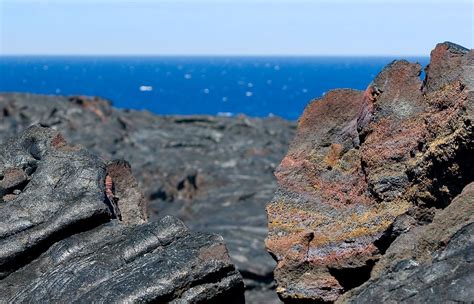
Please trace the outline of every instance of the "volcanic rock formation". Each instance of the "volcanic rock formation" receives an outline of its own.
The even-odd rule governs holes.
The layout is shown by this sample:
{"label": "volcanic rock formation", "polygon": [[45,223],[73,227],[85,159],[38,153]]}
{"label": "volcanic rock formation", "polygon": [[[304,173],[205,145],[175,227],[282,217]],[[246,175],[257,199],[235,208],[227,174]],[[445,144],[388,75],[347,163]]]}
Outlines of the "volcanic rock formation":
{"label": "volcanic rock formation", "polygon": [[[280,187],[267,207],[269,234],[266,240],[267,248],[278,264],[274,272],[280,297],[286,301],[311,300],[321,302],[347,301],[362,302],[406,299],[413,302],[435,298],[439,301],[472,301],[473,266],[472,261],[472,184],[454,202],[453,200],[474,178],[474,135],[472,126],[474,115],[474,52],[457,45],[446,42],[437,45],[432,52],[424,81],[420,80],[421,65],[405,61],[394,61],[382,70],[365,92],[352,90],[334,90],[308,105],[299,121],[296,138],[275,173]],[[438,286],[454,284],[453,291],[446,291]],[[453,273],[446,274],[447,269],[455,269]],[[356,290],[352,289],[368,281]]]}
{"label": "volcanic rock formation", "polygon": [[[273,172],[287,150],[290,140],[294,135],[294,124],[278,118],[255,119],[242,116],[232,118],[205,116],[157,116],[145,111],[122,110],[113,108],[108,101],[98,98],[11,94],[0,94],[0,142],[34,124],[39,124],[59,130],[67,141],[83,145],[89,150],[109,160],[118,158],[129,161],[140,186],[144,191],[144,199],[149,202],[148,213],[152,222],[167,214],[180,217],[191,230],[217,233],[223,236],[228,247],[230,256],[245,278],[247,290],[246,297],[248,303],[274,303],[279,300],[275,293],[272,274],[275,263],[265,250],[264,240],[268,232],[265,205],[272,197],[277,187]],[[139,198],[134,194],[133,202],[138,202]],[[126,191],[131,195],[132,186]],[[122,179],[125,184],[130,184],[127,180]]]}
{"label": "volcanic rock formation", "polygon": [[123,161],[112,162],[108,165],[82,147],[69,145],[57,131],[39,126],[32,126],[19,135],[4,142],[0,147],[0,303],[28,303],[71,302],[75,303],[146,302],[188,302],[195,303],[219,301],[243,303],[243,281],[230,260],[222,237],[214,234],[200,233],[191,233],[180,220],[170,216],[165,217],[152,223],[146,223],[145,204],[129,165]]}

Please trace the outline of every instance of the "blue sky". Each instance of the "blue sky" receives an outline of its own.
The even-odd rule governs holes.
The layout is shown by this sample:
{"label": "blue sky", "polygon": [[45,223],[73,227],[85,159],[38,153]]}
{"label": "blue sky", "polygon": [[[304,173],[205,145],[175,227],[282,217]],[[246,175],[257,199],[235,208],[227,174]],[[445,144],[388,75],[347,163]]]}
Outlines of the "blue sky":
{"label": "blue sky", "polygon": [[176,0],[138,1],[46,0],[40,1],[0,0],[0,54],[101,55],[331,55],[427,55],[437,42],[449,40],[472,49],[474,36],[473,22],[474,16],[473,1],[456,0],[450,1],[422,0],[380,1],[370,0],[360,1],[328,0],[324,1],[294,0]]}

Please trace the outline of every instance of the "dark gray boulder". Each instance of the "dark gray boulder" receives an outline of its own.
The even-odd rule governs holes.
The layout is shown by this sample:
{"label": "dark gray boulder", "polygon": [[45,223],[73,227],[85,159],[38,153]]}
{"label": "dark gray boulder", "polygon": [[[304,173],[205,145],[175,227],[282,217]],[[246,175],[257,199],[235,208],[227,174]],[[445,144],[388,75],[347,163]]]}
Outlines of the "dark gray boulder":
{"label": "dark gray boulder", "polygon": [[[82,229],[89,229],[108,221],[112,215],[104,197],[104,182],[106,171],[105,164],[98,158],[79,147],[68,146],[58,132],[40,127],[31,127],[18,137],[10,139],[0,147],[0,174],[2,181],[3,201],[0,206],[0,275],[4,277],[24,265],[57,240]],[[15,179],[23,181],[14,183],[3,183]]]}
{"label": "dark gray boulder", "polygon": [[474,299],[474,183],[470,183],[452,202],[449,206],[437,213],[432,223],[424,226],[415,227],[395,240],[372,271],[372,278],[361,286],[345,294],[339,302],[356,303],[466,303]]}
{"label": "dark gray boulder", "polygon": [[[131,173],[130,166],[123,161],[106,163],[80,146],[70,146],[57,131],[39,126],[32,126],[18,136],[5,141],[0,148],[0,198],[0,303],[34,303],[57,302],[89,303],[130,302],[188,302],[193,303],[219,301],[238,303],[244,302],[242,278],[231,262],[222,237],[214,234],[200,233],[191,233],[179,219],[169,216],[147,224],[143,198]],[[108,178],[112,187],[107,185]]]}

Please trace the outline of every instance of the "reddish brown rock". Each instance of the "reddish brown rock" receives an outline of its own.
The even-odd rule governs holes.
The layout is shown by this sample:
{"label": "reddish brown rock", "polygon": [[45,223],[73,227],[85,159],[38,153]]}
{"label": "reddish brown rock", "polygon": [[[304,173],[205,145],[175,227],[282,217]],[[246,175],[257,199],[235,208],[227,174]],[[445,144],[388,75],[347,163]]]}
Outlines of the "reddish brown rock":
{"label": "reddish brown rock", "polygon": [[17,168],[13,168],[9,167],[11,168],[5,168],[3,174],[2,178],[0,181],[0,191],[7,193],[10,191],[14,191],[14,189],[20,186],[26,182],[27,182],[28,178],[27,174],[22,170]]}
{"label": "reddish brown rock", "polygon": [[297,134],[286,157],[282,161],[276,172],[280,188],[267,207],[269,234],[266,241],[267,249],[278,262],[275,272],[280,297],[285,301],[306,300],[333,302],[344,293],[368,280],[373,266],[385,252],[392,241],[405,229],[430,222],[437,210],[446,206],[473,178],[473,131],[472,64],[473,52],[451,43],[438,44],[433,53],[425,82],[420,80],[421,66],[405,61],[394,61],[381,72],[365,92],[349,90],[336,90],[309,104],[299,122]]}
{"label": "reddish brown rock", "polygon": [[[125,224],[132,225],[145,223],[147,219],[147,205],[142,193],[137,182],[132,173],[131,165],[126,160],[116,160],[107,165],[107,179],[109,179],[111,183],[111,195],[107,195],[112,197],[108,199],[113,204],[115,204],[120,211],[120,218]],[[106,189],[107,187],[107,180],[106,182]]]}

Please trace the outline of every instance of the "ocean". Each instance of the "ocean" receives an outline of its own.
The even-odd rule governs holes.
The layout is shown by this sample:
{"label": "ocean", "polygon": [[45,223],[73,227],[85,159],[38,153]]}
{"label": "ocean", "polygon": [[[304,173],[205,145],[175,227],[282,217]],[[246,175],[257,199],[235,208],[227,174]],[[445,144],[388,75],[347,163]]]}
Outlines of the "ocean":
{"label": "ocean", "polygon": [[[24,92],[61,95],[76,95],[99,96],[109,99],[118,108],[145,109],[158,114],[205,114],[229,116],[244,114],[255,117],[280,116],[284,118],[294,120],[298,118],[310,100],[321,96],[331,89],[342,88],[365,89],[381,69],[396,58],[384,57],[91,57],[72,57],[60,56],[32,57],[0,56],[0,92]],[[430,61],[428,57],[404,58],[425,65]]]}

